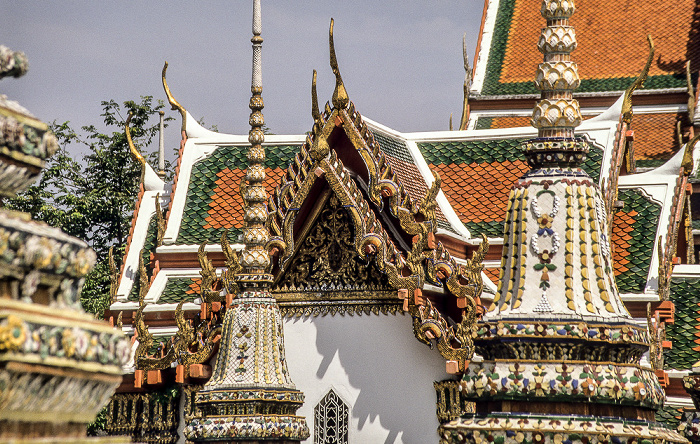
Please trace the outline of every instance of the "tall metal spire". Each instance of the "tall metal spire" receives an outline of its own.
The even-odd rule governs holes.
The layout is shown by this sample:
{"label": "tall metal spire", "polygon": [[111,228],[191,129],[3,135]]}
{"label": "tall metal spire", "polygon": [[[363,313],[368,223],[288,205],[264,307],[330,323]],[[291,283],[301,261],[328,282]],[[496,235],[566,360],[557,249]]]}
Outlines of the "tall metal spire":
{"label": "tall metal spire", "polygon": [[268,272],[270,257],[265,247],[268,240],[265,180],[264,120],[263,114],[261,54],[262,45],[260,0],[253,0],[253,61],[250,104],[248,165],[245,178],[241,185],[244,202],[244,248],[240,259],[241,271],[236,277],[240,291],[225,314],[221,344],[211,379],[197,395],[196,401],[205,417],[195,419],[187,426],[185,433],[188,439],[195,442],[228,442],[232,441],[261,442],[271,441],[297,442],[310,437],[306,419],[294,413],[303,404],[304,394],[295,388],[287,369],[281,315],[276,301],[269,291],[273,276]]}
{"label": "tall metal spire", "polygon": [[244,273],[260,275],[264,274],[270,263],[269,255],[265,247],[269,237],[269,233],[266,227],[267,215],[266,201],[267,195],[264,185],[265,175],[265,151],[262,145],[265,139],[263,130],[264,118],[262,111],[264,107],[262,95],[262,77],[261,54],[262,49],[260,0],[254,0],[253,5],[252,45],[253,51],[250,107],[251,111],[249,122],[251,126],[248,139],[251,144],[248,153],[248,166],[245,178],[246,184],[242,191],[244,200],[244,226],[243,230],[245,247],[242,257],[242,264]]}

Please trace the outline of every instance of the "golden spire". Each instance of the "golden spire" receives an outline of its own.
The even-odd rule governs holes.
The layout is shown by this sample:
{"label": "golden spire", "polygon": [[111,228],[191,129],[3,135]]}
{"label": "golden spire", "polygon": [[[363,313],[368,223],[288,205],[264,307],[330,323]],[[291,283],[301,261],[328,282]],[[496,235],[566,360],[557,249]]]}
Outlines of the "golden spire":
{"label": "golden spire", "polygon": [[244,240],[245,248],[242,255],[241,262],[244,274],[264,274],[268,268],[270,263],[269,255],[265,247],[270,235],[266,227],[267,215],[267,194],[264,186],[265,174],[265,150],[262,145],[265,138],[263,129],[264,123],[264,117],[262,111],[264,104],[262,96],[262,76],[261,53],[262,46],[260,0],[254,0],[253,34],[252,41],[253,53],[250,108],[251,112],[249,119],[250,127],[248,139],[251,145],[248,151],[248,165],[245,178],[247,183],[243,191],[244,207]]}
{"label": "golden spire", "polygon": [[[185,435],[191,442],[227,442],[243,440],[247,442],[298,442],[310,437],[306,419],[294,413],[303,404],[304,394],[296,389],[288,371],[284,353],[284,337],[279,306],[269,290],[273,276],[269,273],[270,257],[266,247],[269,237],[267,226],[267,195],[264,185],[265,176],[264,121],[263,113],[261,51],[262,42],[260,0],[253,0],[253,57],[250,107],[248,164],[241,190],[244,204],[243,250],[239,257],[232,252],[226,238],[222,236],[222,248],[227,258],[227,266],[235,271],[236,286],[227,281],[226,290],[232,289],[239,292],[225,311],[222,333],[222,341],[211,378],[197,395],[196,402],[205,413],[204,418],[195,418],[186,426]],[[233,266],[232,261],[239,258],[240,267]],[[224,280],[229,281],[232,277],[227,273]],[[213,423],[218,425],[214,428],[209,427]]]}
{"label": "golden spire", "polygon": [[334,25],[334,21],[331,17],[329,32],[330,63],[333,72],[336,78],[336,84],[332,99],[333,106],[337,109],[343,109],[347,107],[349,100],[338,66],[334,44],[333,31]]}

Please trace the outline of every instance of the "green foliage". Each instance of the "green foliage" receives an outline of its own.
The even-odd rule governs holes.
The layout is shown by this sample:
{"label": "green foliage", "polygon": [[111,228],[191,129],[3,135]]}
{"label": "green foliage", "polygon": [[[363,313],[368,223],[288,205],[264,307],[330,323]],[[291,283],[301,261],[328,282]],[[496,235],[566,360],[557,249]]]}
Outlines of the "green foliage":
{"label": "green foliage", "polygon": [[109,405],[107,405],[100,410],[94,421],[87,425],[87,436],[102,436],[106,434],[105,430],[107,422],[107,416]]}
{"label": "green foliage", "polygon": [[[113,100],[101,102],[104,111],[101,115],[106,131],[102,132],[94,125],[83,126],[79,134],[67,122],[51,125],[61,148],[56,155],[50,159],[38,183],[6,203],[8,208],[30,213],[34,219],[43,221],[85,241],[97,252],[98,262],[92,272],[87,276],[80,300],[87,311],[101,316],[109,304],[109,277],[108,254],[110,247],[114,247],[114,258],[118,261],[123,255],[142,174],[142,166],[131,157],[124,130],[125,119],[130,111],[133,115],[130,126],[133,141],[137,148],[148,146],[158,134],[159,122],[158,113],[164,106],[162,102],[154,103],[151,96],[143,96],[139,102],[127,101],[121,105]],[[88,152],[80,164],[67,155],[69,146],[75,151]],[[152,163],[156,161],[157,154],[153,153],[149,156]]]}

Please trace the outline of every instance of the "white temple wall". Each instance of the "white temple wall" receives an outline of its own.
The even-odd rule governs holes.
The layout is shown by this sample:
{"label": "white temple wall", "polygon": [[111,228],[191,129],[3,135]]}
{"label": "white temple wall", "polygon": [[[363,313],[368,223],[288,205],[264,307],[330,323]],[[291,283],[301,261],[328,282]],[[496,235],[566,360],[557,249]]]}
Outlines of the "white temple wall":
{"label": "white temple wall", "polygon": [[305,402],[298,414],[306,417],[312,434],[307,443],[314,443],[314,407],[332,389],[349,407],[349,443],[422,444],[437,442],[436,394],[432,382],[450,378],[445,371],[445,361],[438,351],[419,342],[413,335],[411,316],[399,315],[326,316],[284,319],[284,332],[287,363],[293,382],[305,395]]}

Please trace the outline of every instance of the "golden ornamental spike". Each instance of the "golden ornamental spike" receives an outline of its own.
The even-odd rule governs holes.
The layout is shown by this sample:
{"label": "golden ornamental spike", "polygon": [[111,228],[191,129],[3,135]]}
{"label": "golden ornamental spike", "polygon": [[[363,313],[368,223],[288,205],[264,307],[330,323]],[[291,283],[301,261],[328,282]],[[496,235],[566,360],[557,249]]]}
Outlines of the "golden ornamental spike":
{"label": "golden ornamental spike", "polygon": [[337,109],[344,109],[348,106],[349,100],[345,87],[343,83],[340,71],[338,67],[337,59],[334,44],[333,30],[334,28],[334,21],[331,17],[329,32],[330,65],[336,78],[336,84],[332,99],[333,106]]}
{"label": "golden ornamental spike", "polygon": [[631,123],[633,117],[632,104],[632,95],[636,89],[642,88],[647,78],[653,59],[655,51],[655,46],[651,35],[650,33],[647,37],[649,48],[649,54],[645,65],[639,75],[630,86],[626,89],[624,96],[622,109],[623,121],[627,123]]}
{"label": "golden ornamental spike", "polygon": [[685,148],[682,162],[682,166],[684,174],[687,175],[691,174],[694,166],[693,155],[694,150],[697,143],[700,138],[700,133],[697,135],[685,145]]}
{"label": "golden ornamental spike", "polygon": [[138,270],[139,274],[139,293],[138,298],[139,302],[139,306],[145,306],[145,298],[148,292],[149,288],[149,282],[146,268],[144,263],[143,256],[143,249],[139,255],[139,266]]}
{"label": "golden ornamental spike", "polygon": [[170,90],[166,80],[166,72],[168,67],[168,63],[169,62],[165,61],[162,71],[162,82],[165,93],[170,104],[172,110],[176,110],[180,113],[182,118],[181,131],[186,131],[186,111],[182,105],[174,98]]}
{"label": "golden ornamental spike", "polygon": [[321,117],[319,109],[317,91],[317,72],[314,68],[313,72],[312,81],[311,97],[312,95],[312,117],[315,124],[319,125],[319,130],[321,123]]}
{"label": "golden ornamental spike", "polygon": [[453,115],[454,114],[450,113],[449,122],[449,131],[453,131]]}
{"label": "golden ornamental spike", "polygon": [[132,158],[143,166],[145,166],[146,161],[142,154],[138,150],[135,146],[132,139],[130,130],[129,125],[133,116],[133,112],[129,112],[129,113],[125,122],[125,132],[128,144]]}

